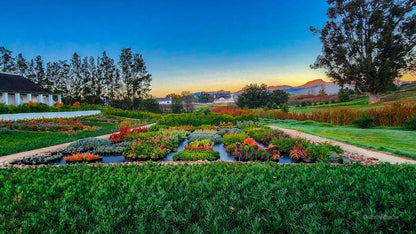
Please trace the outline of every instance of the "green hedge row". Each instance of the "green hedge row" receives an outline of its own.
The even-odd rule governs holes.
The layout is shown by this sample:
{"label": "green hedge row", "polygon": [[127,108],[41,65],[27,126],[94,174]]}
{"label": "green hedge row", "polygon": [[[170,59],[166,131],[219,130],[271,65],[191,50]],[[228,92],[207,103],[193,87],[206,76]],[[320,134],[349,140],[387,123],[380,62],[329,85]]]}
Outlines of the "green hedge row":
{"label": "green hedge row", "polygon": [[0,233],[37,233],[41,232],[62,233],[84,233],[88,232],[107,233],[193,233],[197,232],[220,233],[357,233],[390,232],[400,233],[414,231],[416,220],[416,168],[412,165],[397,165],[383,164],[376,166],[365,166],[358,164],[339,166],[318,163],[313,165],[279,165],[275,163],[238,163],[217,162],[206,164],[163,165],[158,163],[147,163],[143,165],[101,165],[92,167],[85,164],[54,167],[50,166],[24,169],[13,168],[0,170]]}
{"label": "green hedge row", "polygon": [[230,122],[234,124],[238,121],[244,121],[249,120],[258,121],[258,117],[252,114],[248,115],[242,115],[234,117],[228,115],[212,113],[207,114],[201,113],[194,113],[188,114],[182,113],[184,114],[170,114],[163,116],[158,120],[158,124],[166,125],[170,126],[191,125],[195,126],[208,125],[220,125],[221,121],[226,123]]}

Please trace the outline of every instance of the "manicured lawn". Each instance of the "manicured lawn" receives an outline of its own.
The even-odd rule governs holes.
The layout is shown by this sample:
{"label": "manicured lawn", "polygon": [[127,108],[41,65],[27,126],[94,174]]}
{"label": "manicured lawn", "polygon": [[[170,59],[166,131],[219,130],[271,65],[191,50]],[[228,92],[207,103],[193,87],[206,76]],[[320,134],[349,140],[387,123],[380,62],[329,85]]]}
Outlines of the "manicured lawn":
{"label": "manicured lawn", "polygon": [[405,156],[416,159],[416,131],[411,131],[394,128],[361,129],[356,127],[348,126],[345,127],[311,121],[281,120],[272,120],[262,119],[263,123],[291,129],[299,129],[304,132],[319,136],[344,142],[367,148],[373,148],[381,151],[390,152],[399,155]]}
{"label": "manicured lawn", "polygon": [[98,128],[97,130],[93,131],[87,131],[79,132],[74,136],[69,137],[67,133],[51,132],[46,132],[12,131],[8,134],[0,134],[0,156],[7,155],[14,153],[45,147],[68,142],[87,137],[102,135],[110,133],[115,131],[116,124],[110,123],[88,122],[83,123],[89,126],[94,126]]}
{"label": "manicured lawn", "polygon": [[414,166],[382,164],[378,166],[365,166],[358,164],[339,166],[332,166],[328,164],[282,166],[275,163],[252,163],[248,164],[219,162],[210,164],[180,165],[164,165],[153,163],[148,163],[142,166],[132,165],[87,166],[83,165],[21,169],[13,168],[0,170],[0,231],[7,233],[21,232],[26,233],[48,232],[57,233],[83,233],[87,232],[102,233],[169,233],[176,232],[193,233],[197,232],[218,233],[230,232],[235,233],[261,232],[266,233],[288,232],[292,233],[399,232],[414,230],[416,219],[416,202],[414,198],[416,191],[416,170]]}

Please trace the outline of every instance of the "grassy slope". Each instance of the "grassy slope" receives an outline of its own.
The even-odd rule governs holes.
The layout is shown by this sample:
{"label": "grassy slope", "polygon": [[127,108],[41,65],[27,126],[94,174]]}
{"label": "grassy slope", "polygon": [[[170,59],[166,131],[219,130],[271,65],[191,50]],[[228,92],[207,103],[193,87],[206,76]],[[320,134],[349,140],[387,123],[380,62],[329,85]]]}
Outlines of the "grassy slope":
{"label": "grassy slope", "polygon": [[332,166],[327,164],[282,166],[275,163],[252,163],[248,164],[219,162],[210,164],[165,166],[159,164],[149,163],[142,166],[112,165],[91,167],[86,165],[30,168],[22,170],[15,168],[0,170],[0,232],[11,233],[17,232],[30,233],[44,232],[63,233],[93,232],[100,233],[166,233],[182,232],[187,233],[203,232],[214,233],[277,233],[281,232],[296,233],[310,232],[315,233],[403,232],[413,230],[416,220],[416,204],[414,197],[416,190],[416,170],[414,166],[384,164],[377,166],[364,166],[357,164],[341,166]]}
{"label": "grassy slope", "polygon": [[0,156],[7,155],[14,153],[45,147],[68,142],[87,137],[102,135],[110,133],[115,131],[116,124],[110,123],[94,123],[86,122],[83,124],[90,126],[94,126],[98,128],[96,131],[90,131],[78,132],[76,136],[70,137],[65,133],[38,132],[34,132],[22,131],[21,132],[13,131],[8,135],[2,134],[0,136]]}
{"label": "grassy slope", "polygon": [[345,142],[359,146],[369,148],[373,148],[381,151],[390,152],[399,155],[405,156],[416,159],[416,131],[409,131],[396,128],[390,128],[362,129],[355,127],[345,127],[311,121],[280,120],[261,120],[266,124],[270,124],[285,128],[294,129],[299,129],[304,132],[327,138]]}

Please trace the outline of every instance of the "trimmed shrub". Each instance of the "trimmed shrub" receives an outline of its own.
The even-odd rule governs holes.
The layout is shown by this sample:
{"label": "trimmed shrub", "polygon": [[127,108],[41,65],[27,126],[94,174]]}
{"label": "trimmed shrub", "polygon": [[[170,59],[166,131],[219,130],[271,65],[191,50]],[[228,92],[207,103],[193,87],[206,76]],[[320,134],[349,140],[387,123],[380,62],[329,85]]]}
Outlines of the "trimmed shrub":
{"label": "trimmed shrub", "polygon": [[168,125],[164,125],[157,124],[150,126],[148,129],[148,131],[153,132],[159,131],[161,129],[169,129],[169,126]]}
{"label": "trimmed shrub", "polygon": [[218,135],[223,136],[227,134],[236,134],[243,133],[243,130],[242,130],[238,128],[233,128],[231,129],[223,129],[217,132]]}
{"label": "trimmed shrub", "polygon": [[219,126],[223,122],[230,122],[235,124],[238,121],[253,120],[258,121],[258,116],[252,115],[254,114],[248,115],[244,115],[233,117],[228,115],[211,113],[210,114],[196,113],[189,114],[170,114],[163,116],[158,122],[158,124],[169,125],[169,126],[188,125],[198,126],[205,125],[214,125]]}
{"label": "trimmed shrub", "polygon": [[411,130],[416,130],[416,116],[415,114],[412,118],[408,119],[405,123],[405,128]]}
{"label": "trimmed shrub", "polygon": [[68,147],[68,150],[76,150],[80,149],[85,150],[90,150],[95,148],[99,146],[110,146],[111,144],[110,140],[92,137],[89,137],[87,138],[81,139],[71,143]]}
{"label": "trimmed shrub", "polygon": [[308,156],[311,160],[322,161],[329,161],[329,156],[331,155],[331,151],[326,146],[322,145],[307,145],[306,147],[307,153],[308,151]]}
{"label": "trimmed shrub", "polygon": [[149,137],[153,137],[158,133],[150,131],[148,132],[147,132],[135,134],[126,135],[124,139],[126,141],[133,141],[138,139],[145,140],[149,138]]}
{"label": "trimmed shrub", "polygon": [[275,133],[274,132],[272,129],[268,128],[255,128],[257,129],[252,129],[247,131],[248,135],[253,138],[258,142],[262,142],[264,137],[269,134]]}
{"label": "trimmed shrub", "polygon": [[238,142],[238,143],[242,144],[243,143],[245,139],[249,138],[249,136],[247,134],[243,133],[230,133],[232,134],[227,134],[223,136],[222,141],[223,144],[226,145],[232,145]]}
{"label": "trimmed shrub", "polygon": [[192,161],[205,160],[212,161],[217,160],[221,157],[220,156],[219,152],[215,151],[201,151],[192,150],[188,151],[181,151],[173,155],[173,160],[176,161]]}
{"label": "trimmed shrub", "polygon": [[206,139],[210,140],[215,143],[213,144],[217,144],[221,143],[221,136],[217,134],[211,133],[199,133],[193,132],[188,136],[188,140],[189,142],[205,140]]}
{"label": "trimmed shrub", "polygon": [[361,118],[353,121],[351,122],[361,128],[370,128],[374,127],[374,119],[371,117],[366,115]]}

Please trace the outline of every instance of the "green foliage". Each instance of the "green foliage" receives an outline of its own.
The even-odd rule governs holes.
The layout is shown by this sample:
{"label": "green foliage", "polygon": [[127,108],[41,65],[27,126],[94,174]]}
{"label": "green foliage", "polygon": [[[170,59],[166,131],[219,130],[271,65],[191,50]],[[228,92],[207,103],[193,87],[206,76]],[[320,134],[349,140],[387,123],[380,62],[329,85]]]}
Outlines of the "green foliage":
{"label": "green foliage", "polygon": [[362,116],[362,118],[355,120],[354,120],[351,122],[361,128],[370,128],[374,127],[374,119],[371,117],[367,115],[363,115],[365,116]]}
{"label": "green foliage", "polygon": [[48,164],[56,162],[61,160],[63,157],[62,153],[55,153],[57,154],[48,155],[44,155],[33,157],[24,158],[24,159],[17,161],[15,161],[11,164],[16,164],[35,165]]}
{"label": "green foliage", "polygon": [[122,116],[122,117],[138,119],[151,119],[156,120],[160,118],[162,116],[159,114],[152,113],[148,112],[132,111],[131,111],[113,108],[111,107],[107,107],[109,108],[105,108],[103,112],[108,115]]}
{"label": "green foliage", "polygon": [[[217,162],[208,164],[197,164],[165,165],[158,163],[146,163],[142,165],[101,165],[97,166],[79,165],[29,168],[25,169],[11,168],[0,170],[0,206],[4,212],[0,212],[1,230],[5,233],[39,233],[43,232],[60,233],[135,233],[146,232],[193,233],[197,230],[208,233],[276,233],[280,232],[295,233],[313,232],[318,233],[336,233],[413,232],[416,221],[416,205],[414,201],[416,170],[414,165],[399,165],[383,164],[369,167],[358,164],[335,166],[321,163],[310,165],[292,165],[282,166],[275,163],[241,163]],[[314,218],[301,214],[313,214]]]}
{"label": "green foliage", "polygon": [[349,102],[350,100],[350,94],[348,90],[349,89],[340,89],[338,93],[338,102]]}
{"label": "green foliage", "polygon": [[370,92],[370,104],[376,101],[377,95],[386,90],[400,74],[402,70],[408,69],[412,65],[414,57],[414,49],[416,45],[414,25],[416,24],[416,18],[414,13],[415,1],[371,0],[365,1],[328,1],[329,7],[327,11],[328,21],[322,29],[311,28],[312,32],[319,35],[319,39],[322,43],[322,53],[317,58],[315,63],[312,67],[316,69],[321,68],[325,69],[328,76],[341,85],[351,84],[363,92]]}
{"label": "green foliage", "polygon": [[294,149],[296,141],[296,139],[288,137],[281,137],[273,139],[272,138],[271,144],[279,147],[279,151],[282,153],[290,153],[290,151]]}
{"label": "green foliage", "polygon": [[159,124],[171,126],[190,125],[194,126],[209,125],[214,125],[219,126],[222,122],[226,122],[226,123],[230,122],[235,124],[237,121],[252,120],[258,121],[258,116],[250,115],[244,115],[233,117],[228,115],[212,113],[207,114],[199,113],[192,113],[188,114],[182,113],[184,114],[171,114],[165,115],[160,118],[157,123]]}
{"label": "green foliage", "polygon": [[172,98],[171,108],[172,112],[173,113],[177,113],[175,114],[181,113],[183,112],[183,108],[182,99],[180,98]]}
{"label": "green foliage", "polygon": [[80,132],[75,135],[69,135],[66,133],[38,132],[16,131],[12,131],[8,134],[2,134],[0,138],[0,156],[39,148],[46,147],[58,144],[69,142],[88,137],[97,136],[110,133],[115,131],[115,124],[111,123],[85,123],[84,121],[84,125],[99,127],[94,131],[86,131]]}
{"label": "green foliage", "polygon": [[161,129],[169,129],[170,126],[166,125],[157,124],[150,126],[148,129],[148,131],[153,132],[159,131]]}
{"label": "green foliage", "polygon": [[237,143],[237,142],[241,144],[243,143],[245,139],[249,138],[249,136],[247,134],[243,133],[232,133],[224,135],[222,139],[222,143],[225,145],[231,145]]}
{"label": "green foliage", "polygon": [[277,107],[278,104],[287,103],[290,94],[281,90],[274,90],[273,92],[269,93],[267,89],[267,85],[263,84],[260,85],[256,84],[251,84],[243,87],[243,93],[239,95],[237,101],[237,105],[241,108],[256,108],[265,107],[270,108]]}
{"label": "green foliage", "polygon": [[226,134],[232,134],[239,133],[243,133],[243,130],[242,130],[238,128],[230,128],[232,129],[225,128],[227,129],[223,129],[217,132],[218,135],[223,136]]}
{"label": "green foliage", "polygon": [[221,157],[220,156],[219,152],[215,151],[202,151],[194,150],[190,150],[188,151],[181,151],[177,153],[172,157],[174,161],[192,161],[205,160],[212,161],[217,160]]}
{"label": "green foliage", "polygon": [[81,139],[71,143],[68,147],[69,150],[73,150],[82,149],[86,150],[93,149],[96,147],[101,146],[110,146],[111,144],[111,142],[109,140],[105,139],[92,137],[88,137],[88,138]]}
{"label": "green foliage", "polygon": [[127,141],[133,141],[138,139],[145,140],[149,138],[150,137],[154,137],[157,133],[158,132],[149,131],[147,132],[135,134],[129,134],[125,136],[124,140]]}
{"label": "green foliage", "polygon": [[289,109],[286,103],[284,104],[283,105],[281,109],[284,113],[288,113],[289,111]]}
{"label": "green foliage", "polygon": [[331,153],[331,151],[326,147],[322,145],[314,145],[310,144],[306,146],[307,154],[308,152],[308,157],[313,160],[320,161],[329,161],[329,157]]}
{"label": "green foliage", "polygon": [[198,132],[194,132],[190,134],[189,134],[188,138],[188,142],[199,141],[207,139],[215,143],[213,144],[217,144],[221,143],[221,136],[217,134],[212,133]]}
{"label": "green foliage", "polygon": [[257,128],[248,130],[247,132],[250,137],[253,138],[258,142],[262,142],[263,139],[266,135],[274,133],[274,129],[273,131],[272,129],[263,127],[264,128]]}
{"label": "green foliage", "polygon": [[416,115],[406,121],[405,124],[405,128],[411,130],[416,130]]}

